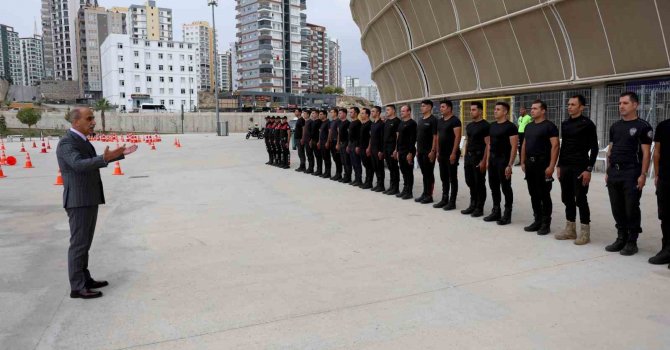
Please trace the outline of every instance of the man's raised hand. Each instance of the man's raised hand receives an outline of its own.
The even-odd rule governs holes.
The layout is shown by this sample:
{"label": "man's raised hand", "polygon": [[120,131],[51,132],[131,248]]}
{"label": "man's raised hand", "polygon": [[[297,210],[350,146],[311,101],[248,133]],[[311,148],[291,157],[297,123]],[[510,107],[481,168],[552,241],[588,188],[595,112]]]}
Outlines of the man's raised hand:
{"label": "man's raised hand", "polygon": [[107,162],[109,162],[119,158],[122,154],[123,155],[126,149],[124,143],[124,145],[112,151],[109,150],[109,146],[106,147],[103,154],[103,159]]}

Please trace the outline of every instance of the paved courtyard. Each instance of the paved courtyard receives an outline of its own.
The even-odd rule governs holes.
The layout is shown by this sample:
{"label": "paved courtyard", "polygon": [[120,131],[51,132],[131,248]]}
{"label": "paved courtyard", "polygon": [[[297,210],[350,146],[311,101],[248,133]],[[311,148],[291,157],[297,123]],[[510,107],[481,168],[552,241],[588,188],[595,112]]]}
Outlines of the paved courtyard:
{"label": "paved courtyard", "polygon": [[[145,146],[121,164],[126,176],[112,176],[112,167],[102,170],[107,202],[101,209],[90,262],[93,277],[110,281],[101,300],[70,299],[67,275],[68,224],[62,205],[62,188],[53,185],[57,170],[55,148],[48,154],[31,153],[34,169],[2,167],[8,177],[0,180],[0,349],[511,349],[667,349],[670,343],[670,269],[646,263],[661,244],[652,182],[645,189],[643,199],[643,230],[639,253],[631,258],[603,251],[615,236],[603,174],[594,175],[590,198],[593,214],[592,243],[581,247],[521,230],[531,219],[528,194],[519,168],[514,168],[515,208],[512,225],[502,227],[467,217],[318,178],[267,166],[264,143],[235,134],[221,139],[211,135],[181,135],[182,149],[172,146],[173,136],[166,136],[155,152]],[[563,209],[557,185],[554,189],[554,233],[564,227]],[[466,206],[467,189],[461,175],[458,209]],[[18,155],[18,143],[9,143],[7,155]],[[418,175],[415,196],[422,183]]]}

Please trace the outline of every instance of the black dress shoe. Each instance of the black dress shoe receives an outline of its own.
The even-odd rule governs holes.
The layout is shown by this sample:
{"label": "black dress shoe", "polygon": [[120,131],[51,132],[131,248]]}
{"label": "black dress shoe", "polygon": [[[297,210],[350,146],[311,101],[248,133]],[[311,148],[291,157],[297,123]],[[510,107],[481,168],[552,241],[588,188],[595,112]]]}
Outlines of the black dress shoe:
{"label": "black dress shoe", "polygon": [[86,289],[78,291],[71,291],[70,296],[71,298],[92,299],[102,297],[102,293],[103,292]]}
{"label": "black dress shoe", "polygon": [[423,201],[426,197],[425,193],[424,195],[423,193],[421,196],[415,199],[415,202],[419,203]]}
{"label": "black dress shoe", "polygon": [[97,289],[105,287],[109,285],[110,284],[106,281],[99,281],[91,280],[87,282],[86,281],[85,288],[90,289]]}
{"label": "black dress shoe", "polygon": [[412,192],[408,192],[406,193],[405,194],[405,195],[400,198],[403,200],[408,200],[413,198],[413,196]]}
{"label": "black dress shoe", "polygon": [[425,196],[423,200],[419,203],[424,204],[428,204],[433,203],[433,197],[431,196]]}

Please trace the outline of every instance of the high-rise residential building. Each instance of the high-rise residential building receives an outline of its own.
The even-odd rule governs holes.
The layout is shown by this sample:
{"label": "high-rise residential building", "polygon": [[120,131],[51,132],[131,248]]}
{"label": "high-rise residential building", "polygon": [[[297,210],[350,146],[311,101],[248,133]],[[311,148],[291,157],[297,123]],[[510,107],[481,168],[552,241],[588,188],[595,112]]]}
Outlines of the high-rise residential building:
{"label": "high-rise residential building", "polygon": [[218,61],[219,67],[218,71],[219,75],[219,87],[222,92],[229,92],[233,91],[232,88],[232,54],[230,50],[222,54],[219,54],[219,58]]}
{"label": "high-rise residential building", "polygon": [[237,60],[240,91],[256,91],[292,93],[296,94],[304,92],[302,81],[302,66],[301,61],[302,55],[301,32],[303,12],[306,8],[306,0],[236,0],[237,20],[237,37],[239,42],[237,53]]}
{"label": "high-rise residential building", "polygon": [[345,76],[345,84],[344,86],[345,94],[351,96],[356,96],[356,90],[360,85],[360,80],[359,78],[347,76],[346,78]]}
{"label": "high-rise residential building", "polygon": [[239,90],[239,81],[238,60],[237,49],[240,43],[234,42],[230,42],[230,50],[231,54],[230,59],[231,85],[231,89],[230,91],[234,92]]}
{"label": "high-rise residential building", "polygon": [[20,42],[18,34],[12,27],[0,24],[0,78],[8,80],[13,84],[21,84],[23,76],[22,71],[20,49]]}
{"label": "high-rise residential building", "polygon": [[78,60],[80,89],[83,93],[85,97],[98,100],[102,97],[102,79],[100,49],[102,42],[111,34],[126,34],[126,21],[127,15],[125,12],[109,11],[102,7],[99,7],[96,0],[92,5],[89,1],[85,6],[81,7],[78,13],[77,32],[79,47],[79,51]]}
{"label": "high-rise residential building", "polygon": [[347,76],[345,79],[345,95],[359,97],[364,98],[374,104],[380,104],[382,103],[378,89],[375,83],[368,85],[360,85],[360,79],[356,77],[351,77]]}
{"label": "high-rise residential building", "polygon": [[121,34],[110,34],[101,46],[101,54],[103,85],[103,97],[123,110],[141,109],[144,104],[157,105],[163,105],[168,110],[180,110],[182,105],[187,110],[194,109],[198,100],[198,80],[197,69],[199,57],[196,43],[146,40],[135,38]]}
{"label": "high-rise residential building", "polygon": [[44,68],[43,45],[43,41],[41,35],[35,35],[32,37],[20,38],[20,54],[22,70],[22,78],[21,85],[28,86],[34,86],[39,85],[40,81],[44,79]]}
{"label": "high-rise residential building", "polygon": [[173,40],[173,23],[172,10],[167,8],[160,8],[156,6],[156,1],[146,1],[144,5],[131,5],[128,9],[128,33],[132,38],[152,40],[169,41]]}
{"label": "high-rise residential building", "polygon": [[309,93],[315,93],[322,92],[325,86],[327,86],[330,77],[329,66],[329,40],[326,34],[326,28],[318,25],[307,23],[305,29],[306,39],[302,44],[307,46],[307,68],[306,66],[307,78],[306,91]]}
{"label": "high-rise residential building", "polygon": [[213,29],[207,21],[197,21],[190,24],[183,24],[183,37],[185,42],[198,43],[199,65],[198,70],[200,85],[198,89],[203,90],[214,91],[216,75],[215,68],[215,41]]}
{"label": "high-rise residential building", "polygon": [[328,64],[329,68],[329,74],[328,85],[338,87],[343,87],[342,76],[342,68],[341,64],[342,58],[342,52],[339,43],[339,41],[329,40],[329,60]]}
{"label": "high-rise residential building", "polygon": [[42,0],[42,7],[41,11],[44,47],[44,62],[46,78],[60,80],[77,80],[79,75],[78,64],[78,53],[79,53],[76,30],[77,14],[80,7],[86,4],[86,0]]}

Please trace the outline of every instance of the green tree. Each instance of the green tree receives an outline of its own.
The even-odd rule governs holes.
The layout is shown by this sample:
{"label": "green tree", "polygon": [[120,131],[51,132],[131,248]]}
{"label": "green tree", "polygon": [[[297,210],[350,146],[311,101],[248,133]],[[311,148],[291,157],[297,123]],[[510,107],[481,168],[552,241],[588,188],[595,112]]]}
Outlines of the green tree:
{"label": "green tree", "polygon": [[325,86],[323,89],[323,93],[326,94],[334,94],[336,88],[332,86]]}
{"label": "green tree", "polygon": [[23,124],[27,124],[30,130],[32,126],[37,124],[41,118],[41,112],[33,108],[22,108],[17,114],[17,119]]}
{"label": "green tree", "polygon": [[112,109],[112,107],[108,100],[104,98],[103,98],[99,100],[98,100],[93,107],[95,111],[100,111],[101,113],[102,132],[104,133],[106,130],[106,125],[105,112]]}
{"label": "green tree", "polygon": [[7,132],[7,129],[6,120],[4,115],[0,114],[0,134],[3,134]]}
{"label": "green tree", "polygon": [[344,94],[344,89],[341,87],[335,87],[334,89],[334,93],[337,94]]}

